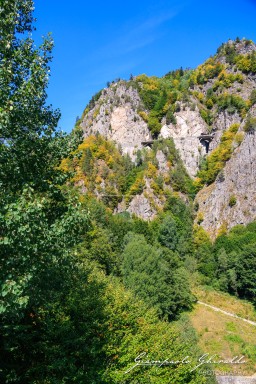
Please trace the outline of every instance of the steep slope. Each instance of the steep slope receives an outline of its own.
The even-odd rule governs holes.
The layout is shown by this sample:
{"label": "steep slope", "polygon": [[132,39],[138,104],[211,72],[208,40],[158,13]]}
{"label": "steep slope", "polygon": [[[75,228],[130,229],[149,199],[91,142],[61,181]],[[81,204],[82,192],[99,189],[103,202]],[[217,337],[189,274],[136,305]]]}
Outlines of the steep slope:
{"label": "steep slope", "polygon": [[[169,79],[148,78],[144,75],[136,77],[136,80],[126,82],[121,80],[117,83],[111,84],[109,88],[106,88],[97,95],[98,100],[87,107],[84,113],[81,124],[85,137],[98,133],[120,145],[124,154],[129,154],[133,160],[135,160],[137,151],[140,150],[154,139],[159,138],[168,138],[172,137],[177,148],[179,149],[181,157],[185,164],[188,172],[191,176],[195,176],[198,169],[199,161],[201,154],[205,152],[205,148],[198,138],[201,132],[207,131],[207,125],[202,118],[197,107],[192,111],[188,105],[181,100],[178,106],[170,100],[166,102],[164,107],[168,114],[169,103],[173,109],[178,111],[173,113],[174,125],[165,117],[151,117],[152,111],[146,107],[147,102],[141,96],[142,92],[145,88],[151,98],[155,90],[160,88],[160,95],[157,95],[155,105],[161,98],[161,81],[168,88]],[[159,123],[158,133],[156,127]],[[180,93],[182,97],[182,91]]]}
{"label": "steep slope", "polygon": [[128,154],[134,159],[135,151],[142,148],[141,142],[152,140],[152,137],[146,123],[137,112],[141,102],[139,95],[136,89],[128,85],[123,81],[113,84],[108,88],[103,89],[96,97],[96,102],[92,101],[86,109],[84,113],[84,117],[81,124],[85,137],[98,133],[102,135],[106,138],[112,140],[121,145],[124,154]]}
{"label": "steep slope", "polygon": [[193,189],[191,180],[184,167],[177,150],[176,150],[172,139],[166,139],[159,142],[155,142],[150,150],[145,148],[137,154],[135,165],[128,155],[122,155],[120,149],[116,147],[113,141],[107,140],[102,135],[90,135],[84,141],[68,158],[62,161],[60,168],[65,171],[71,172],[72,176],[69,181],[78,187],[82,193],[91,196],[96,196],[104,202],[112,211],[133,213],[142,218],[148,220],[152,220],[158,212],[162,210],[166,201],[166,197],[174,193],[179,194],[183,199],[187,199],[187,195],[191,193]]}
{"label": "steep slope", "polygon": [[256,177],[256,138],[255,134],[247,133],[242,143],[234,152],[231,158],[226,164],[218,179],[212,184],[203,188],[198,194],[196,199],[199,204],[198,218],[201,215],[202,225],[213,238],[219,233],[229,229],[238,224],[247,224],[256,218],[256,191],[255,187]]}
{"label": "steep slope", "polygon": [[[256,319],[255,310],[251,304],[245,301],[240,300],[225,293],[217,292],[213,290],[205,290],[201,287],[196,289],[197,298],[208,305],[197,304],[190,315],[191,321],[199,336],[199,344],[202,350],[210,356],[215,354],[219,357],[225,358],[239,356],[244,356],[245,364],[218,364],[214,366],[215,374],[223,376],[226,374],[230,376],[250,376],[255,374],[256,363],[255,346],[256,326],[244,321],[241,318],[250,319],[254,323]],[[233,317],[225,314],[226,311],[240,317],[240,318]],[[210,307],[217,307],[222,311],[217,311]]]}
{"label": "steep slope", "polygon": [[[195,188],[199,192],[196,198],[199,209],[196,221],[215,237],[221,229],[228,229],[239,223],[247,223],[255,219],[255,193],[253,189],[255,178],[254,162],[256,154],[254,133],[255,129],[256,77],[256,46],[252,41],[238,39],[222,45],[214,56],[194,70],[179,70],[170,72],[161,78],[140,75],[127,81],[121,80],[113,83],[94,96],[84,112],[80,122],[85,137],[100,134],[109,140],[113,140],[120,148],[123,154],[128,154],[136,166],[145,159],[152,149],[152,145],[164,139],[172,139],[188,174],[194,179]],[[127,210],[146,219],[151,219],[157,211],[154,206],[162,207],[155,190],[152,202],[146,194],[139,191],[128,205],[122,199],[116,211]],[[157,165],[157,173],[151,177],[151,183],[154,178],[169,172],[168,160],[163,151],[156,155],[160,158],[154,160]],[[144,177],[142,190],[151,193],[150,184]],[[169,184],[169,190],[173,192],[173,187]],[[163,189],[163,195],[167,192]]]}

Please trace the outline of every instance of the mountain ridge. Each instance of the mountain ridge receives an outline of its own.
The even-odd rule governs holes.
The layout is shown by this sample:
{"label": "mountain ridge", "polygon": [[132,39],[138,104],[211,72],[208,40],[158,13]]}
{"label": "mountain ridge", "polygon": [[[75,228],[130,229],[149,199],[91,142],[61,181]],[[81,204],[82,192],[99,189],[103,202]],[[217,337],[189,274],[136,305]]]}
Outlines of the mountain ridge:
{"label": "mountain ridge", "polygon": [[[250,40],[230,40],[219,48],[216,54],[194,70],[186,70],[180,69],[170,72],[161,78],[142,76],[131,77],[129,81],[120,80],[112,83],[94,96],[86,108],[79,123],[85,139],[92,135],[102,135],[105,139],[115,141],[122,155],[129,155],[136,167],[148,157],[153,145],[165,140],[173,140],[175,147],[184,166],[183,173],[188,175],[193,183],[195,192],[184,191],[189,195],[197,193],[195,199],[197,210],[195,222],[204,228],[212,238],[238,224],[247,224],[256,218],[256,213],[253,206],[256,200],[254,191],[247,197],[247,192],[255,180],[255,171],[253,166],[256,154],[254,132],[256,128],[256,45]],[[128,202],[123,198],[115,208],[116,212],[127,211],[147,220],[154,218],[158,210],[163,208],[165,194],[171,192],[182,194],[181,190],[173,188],[173,178],[164,182],[159,201],[159,193],[150,187],[156,177],[168,178],[167,174],[174,171],[165,150],[157,149],[151,161],[156,168],[151,177],[141,176],[142,187],[137,189],[132,200]],[[211,136],[209,141],[202,139],[202,133]],[[120,193],[114,189],[112,193]]]}

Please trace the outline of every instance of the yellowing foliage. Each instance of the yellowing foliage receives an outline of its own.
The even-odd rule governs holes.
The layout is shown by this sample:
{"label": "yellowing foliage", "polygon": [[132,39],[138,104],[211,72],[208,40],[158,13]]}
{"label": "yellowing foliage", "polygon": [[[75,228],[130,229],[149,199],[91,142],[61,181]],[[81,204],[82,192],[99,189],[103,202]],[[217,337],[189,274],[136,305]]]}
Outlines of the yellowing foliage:
{"label": "yellowing foliage", "polygon": [[224,67],[223,64],[219,63],[220,62],[215,62],[213,58],[210,58],[203,64],[198,67],[195,71],[192,77],[194,83],[197,84],[204,84],[209,79],[211,79],[217,77]]}
{"label": "yellowing foliage", "polygon": [[245,72],[249,72],[251,67],[251,61],[249,57],[250,56],[242,56],[238,58],[237,63],[238,68],[244,71]]}
{"label": "yellowing foliage", "polygon": [[83,143],[79,145],[78,150],[79,151],[81,150],[82,151],[86,149],[86,148],[90,148],[92,150],[90,151],[95,151],[97,147],[95,138],[97,137],[94,136],[90,136],[86,138]]}
{"label": "yellowing foliage", "polygon": [[102,181],[103,180],[102,177],[101,177],[98,175],[97,174],[95,181],[96,184],[100,184]]}
{"label": "yellowing foliage", "polygon": [[203,221],[204,219],[204,216],[202,212],[199,212],[197,218],[197,222],[199,226]]}
{"label": "yellowing foliage", "polygon": [[146,122],[148,122],[148,116],[146,112],[144,111],[139,111],[138,113],[141,118]]}
{"label": "yellowing foliage", "polygon": [[68,158],[66,158],[62,160],[60,165],[59,168],[61,170],[65,172],[68,172],[70,168],[70,163]]}
{"label": "yellowing foliage", "polygon": [[218,231],[217,236],[219,236],[227,234],[228,229],[227,228],[227,223],[225,222],[223,222]]}
{"label": "yellowing foliage", "polygon": [[196,248],[203,244],[210,243],[210,238],[208,234],[204,229],[202,226],[195,224],[193,228],[193,241]]}
{"label": "yellowing foliage", "polygon": [[199,100],[201,102],[203,102],[204,98],[204,94],[200,92],[197,94],[198,101]]}
{"label": "yellowing foliage", "polygon": [[244,133],[242,132],[238,132],[235,136],[235,142],[239,145],[241,144],[244,138]]}
{"label": "yellowing foliage", "polygon": [[153,178],[156,177],[157,173],[157,169],[155,165],[151,164],[153,163],[151,162],[148,163],[148,167],[146,173],[146,174],[149,178]]}
{"label": "yellowing foliage", "polygon": [[132,198],[134,196],[142,193],[145,186],[145,181],[143,176],[143,172],[139,173],[135,181],[131,187],[128,193],[125,197],[126,202],[127,201],[130,201]]}
{"label": "yellowing foliage", "polygon": [[218,77],[218,81],[215,82],[213,88],[214,86],[214,89],[218,88],[219,86],[223,86],[227,88],[228,88],[236,81],[240,83],[243,83],[244,79],[243,75],[240,73],[235,74],[231,73],[227,73],[224,69],[219,73]]}
{"label": "yellowing foliage", "polygon": [[173,82],[173,87],[176,88],[177,88],[179,84],[179,80],[178,79],[174,79]]}
{"label": "yellowing foliage", "polygon": [[136,80],[140,82],[143,82],[144,88],[148,90],[157,90],[158,88],[159,82],[158,78],[153,76],[154,77],[149,77],[143,74],[144,75],[137,76]]}
{"label": "yellowing foliage", "polygon": [[100,111],[100,108],[98,108],[94,111],[93,116],[93,117],[95,120],[98,115]]}

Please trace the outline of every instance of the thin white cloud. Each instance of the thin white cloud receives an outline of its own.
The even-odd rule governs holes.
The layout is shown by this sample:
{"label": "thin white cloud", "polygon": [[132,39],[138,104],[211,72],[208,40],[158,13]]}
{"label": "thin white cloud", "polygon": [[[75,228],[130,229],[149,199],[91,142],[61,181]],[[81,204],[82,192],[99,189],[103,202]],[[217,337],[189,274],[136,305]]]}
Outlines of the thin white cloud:
{"label": "thin white cloud", "polygon": [[173,12],[160,13],[150,18],[135,22],[134,20],[129,22],[119,30],[115,33],[118,37],[114,39],[104,46],[98,48],[94,53],[90,55],[90,61],[104,60],[112,59],[143,48],[155,42],[162,34],[161,29],[161,25],[170,20],[176,16],[177,12],[171,11]]}
{"label": "thin white cloud", "polygon": [[144,60],[140,50],[151,45],[165,34],[167,30],[164,24],[168,22],[176,16],[179,13],[180,3],[178,8],[166,11],[160,10],[157,11],[154,16],[134,19],[130,20],[117,30],[115,34],[115,37],[106,44],[102,46],[98,46],[94,52],[91,52],[89,57],[84,60],[79,62],[79,68],[89,64],[94,66],[96,70],[91,73],[91,77],[96,78],[99,83],[102,78],[109,79],[116,77],[122,76],[121,74],[125,72],[131,72]]}
{"label": "thin white cloud", "polygon": [[121,53],[119,50],[119,54],[126,54],[142,48],[151,44],[157,39],[157,38],[156,34],[155,36],[150,36],[143,38],[142,37],[139,41],[131,42],[129,43],[131,44],[123,45],[122,45],[121,49]]}
{"label": "thin white cloud", "polygon": [[140,49],[151,44],[158,39],[159,35],[158,27],[167,21],[175,17],[176,13],[171,12],[166,14],[160,14],[146,20],[139,24],[131,26],[126,27],[124,32],[121,31],[119,34],[120,37],[112,42],[108,45],[103,48],[107,51],[112,54],[120,55]]}
{"label": "thin white cloud", "polygon": [[171,11],[173,12],[161,13],[159,14],[146,20],[133,29],[132,34],[136,34],[142,32],[146,32],[151,29],[158,27],[160,25],[176,16],[177,12]]}

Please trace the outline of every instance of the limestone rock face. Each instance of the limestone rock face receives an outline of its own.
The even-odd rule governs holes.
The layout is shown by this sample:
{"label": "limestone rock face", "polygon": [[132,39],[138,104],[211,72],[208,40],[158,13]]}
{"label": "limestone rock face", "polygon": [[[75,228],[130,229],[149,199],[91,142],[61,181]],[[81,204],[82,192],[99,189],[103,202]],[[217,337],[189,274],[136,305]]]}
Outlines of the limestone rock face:
{"label": "limestone rock face", "polygon": [[152,137],[145,121],[141,118],[137,112],[137,110],[141,102],[140,98],[136,89],[126,86],[121,82],[103,90],[96,104],[85,116],[81,124],[84,133],[84,137],[98,133],[109,139],[113,140],[120,145],[124,154],[127,153],[134,159],[136,150],[142,148],[142,142],[152,140]]}
{"label": "limestone rock face", "polygon": [[198,110],[192,111],[188,109],[176,113],[175,116],[176,116],[177,124],[175,125],[172,124],[168,126],[164,124],[160,132],[160,137],[166,138],[171,137],[174,139],[175,147],[179,150],[181,158],[183,161],[189,175],[193,177],[195,176],[199,168],[200,157],[205,155],[206,151],[205,147],[200,143],[199,138],[200,134],[207,131],[207,127],[205,122],[201,117]]}
{"label": "limestone rock face", "polygon": [[146,124],[129,106],[115,108],[111,116],[110,125],[111,123],[111,134],[110,138],[120,144],[124,153],[128,153],[132,157],[133,157],[135,150],[142,148],[142,142],[147,141],[152,139]]}
{"label": "limestone rock face", "polygon": [[155,216],[157,212],[155,209],[153,209],[148,199],[143,195],[136,195],[132,200],[127,209],[127,210],[130,214],[134,213],[139,217],[145,220],[152,220]]}
{"label": "limestone rock face", "polygon": [[168,168],[166,157],[162,151],[160,150],[158,150],[156,154],[156,158],[158,162],[158,168],[161,173],[167,172]]}
{"label": "limestone rock face", "polygon": [[[173,121],[177,124],[167,123],[168,117],[166,110],[162,116],[161,127],[158,139],[172,138],[187,171],[191,178],[195,178],[201,164],[205,164],[205,160],[209,153],[219,146],[223,133],[236,123],[240,125],[239,132],[242,133],[246,120],[251,116],[256,116],[255,92],[256,84],[256,73],[239,70],[235,65],[231,64],[222,48],[214,59],[217,64],[222,63],[222,72],[201,81],[194,81],[190,87],[186,98],[180,98],[172,104]],[[233,147],[234,151],[214,183],[208,186],[203,187],[196,197],[199,207],[197,220],[214,238],[222,228],[230,229],[237,224],[247,224],[256,218],[256,131],[255,134],[246,133],[239,147]],[[131,82],[119,81],[102,90],[86,109],[81,123],[81,127],[85,137],[98,133],[111,140],[115,141],[124,154],[129,154],[132,160],[136,162],[136,152],[143,147],[143,142],[151,142],[153,139],[146,121],[150,122],[151,129],[156,135],[157,130],[152,127],[152,111],[146,109],[147,102],[143,103],[143,82]],[[157,187],[152,180],[145,180],[144,190],[126,201],[122,200],[115,212],[129,211],[146,220],[152,220],[164,205],[164,196],[157,196]],[[172,166],[162,150],[158,149],[154,159],[157,172],[154,176],[167,181],[164,187],[173,193],[170,174]],[[256,45],[243,41],[230,42],[241,56],[249,54],[256,50]],[[213,139],[209,144],[199,139],[202,133],[211,134]],[[212,105],[207,103],[212,91],[216,97],[211,99]],[[140,155],[140,162],[146,154],[146,150]],[[225,80],[229,76],[231,80],[225,86]],[[148,144],[147,151],[153,151]],[[239,72],[240,78],[234,78]],[[235,101],[231,98],[233,94]]]}
{"label": "limestone rock face", "polygon": [[[214,238],[222,227],[229,229],[238,224],[247,224],[256,218],[256,190],[255,186],[256,176],[256,135],[246,134],[245,138],[239,148],[236,149],[224,168],[222,178],[218,178],[212,185],[204,187],[198,194],[196,198],[199,204],[199,212],[203,220],[201,224],[208,233]],[[142,106],[138,91],[121,83],[117,83],[109,88],[103,90],[101,95],[94,107],[86,114],[81,124],[84,131],[84,137],[98,133],[116,142],[122,149],[123,153],[128,153],[134,161],[137,150],[142,148],[142,142],[153,140],[147,124],[136,111]],[[176,123],[167,125],[164,120],[160,133],[159,138],[172,138],[189,175],[193,178],[198,172],[201,159],[207,155],[205,145],[199,141],[199,136],[208,131],[207,125],[200,115],[197,107],[192,110],[187,106],[181,104],[181,110],[175,113]],[[125,211],[147,220],[152,220],[157,215],[157,209],[163,205],[146,183],[145,193],[133,197],[129,204],[120,203],[116,211],[121,212]],[[209,152],[218,146],[223,132],[236,122],[244,126],[244,121],[237,112],[230,114],[224,110],[215,116],[213,133],[214,137],[209,147]],[[168,170],[166,158],[163,152],[159,150],[156,155],[159,172],[163,174]],[[255,80],[254,76],[249,81],[251,91],[251,85]],[[251,112],[255,114],[254,107]]]}
{"label": "limestone rock face", "polygon": [[219,145],[221,137],[224,131],[226,130],[232,125],[236,123],[241,124],[242,120],[238,113],[236,111],[234,114],[230,114],[225,111],[223,111],[218,114],[215,119],[214,124],[214,137],[212,142],[211,143],[210,148],[211,150],[215,148]]}
{"label": "limestone rock face", "polygon": [[211,185],[202,189],[198,194],[196,198],[199,204],[199,212],[203,219],[201,224],[207,232],[211,234],[212,238],[216,237],[220,228],[229,229],[238,224],[247,224],[256,218],[256,134],[247,134],[241,145],[235,151],[232,157],[227,163],[224,169],[222,178],[217,180]]}

